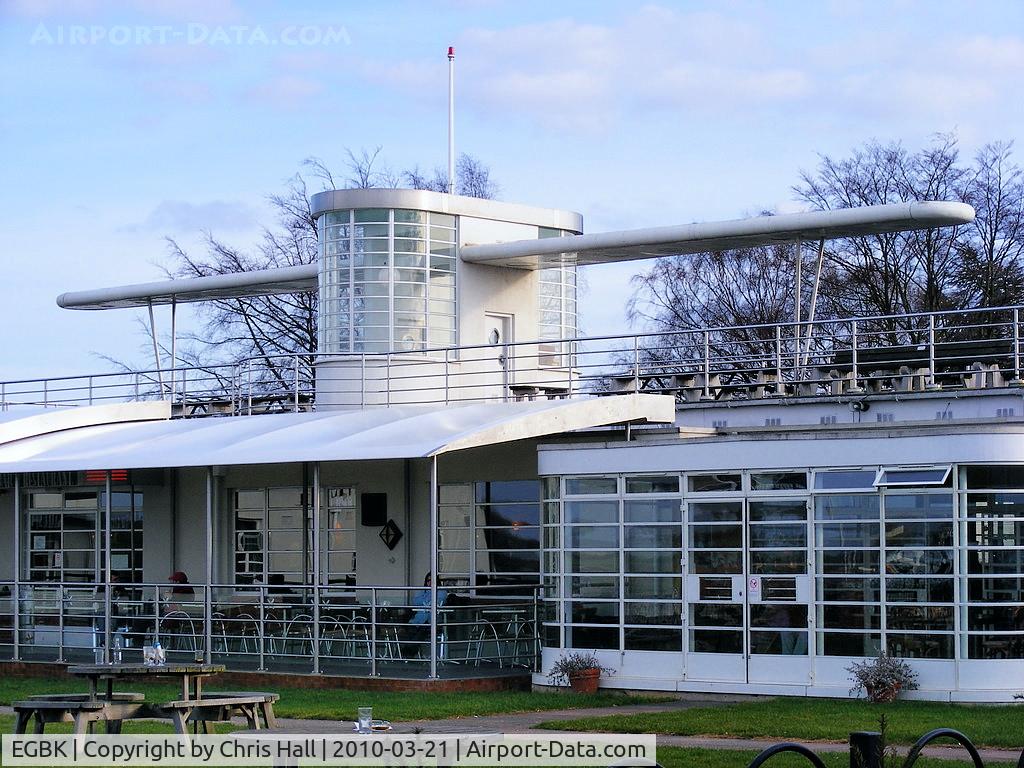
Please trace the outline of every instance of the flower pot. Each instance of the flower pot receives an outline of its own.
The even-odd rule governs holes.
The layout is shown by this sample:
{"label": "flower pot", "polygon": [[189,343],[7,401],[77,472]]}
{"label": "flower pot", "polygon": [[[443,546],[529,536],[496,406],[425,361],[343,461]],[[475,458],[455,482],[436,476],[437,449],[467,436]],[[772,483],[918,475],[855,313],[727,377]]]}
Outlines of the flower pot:
{"label": "flower pot", "polygon": [[889,703],[895,700],[898,696],[902,687],[898,682],[887,686],[867,686],[866,689],[868,700],[878,703]]}
{"label": "flower pot", "polygon": [[601,670],[597,668],[590,668],[573,673],[569,677],[569,684],[574,693],[589,694],[594,694],[597,692]]}

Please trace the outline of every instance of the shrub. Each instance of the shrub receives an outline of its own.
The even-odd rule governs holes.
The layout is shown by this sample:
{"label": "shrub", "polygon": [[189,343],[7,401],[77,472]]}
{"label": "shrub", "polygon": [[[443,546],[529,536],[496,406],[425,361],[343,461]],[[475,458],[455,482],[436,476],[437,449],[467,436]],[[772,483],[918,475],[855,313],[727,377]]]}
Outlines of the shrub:
{"label": "shrub", "polygon": [[586,670],[596,669],[602,674],[611,674],[614,670],[601,666],[595,654],[589,651],[585,652],[565,652],[553,665],[548,676],[549,682],[554,685],[567,685],[573,676]]}
{"label": "shrub", "polygon": [[893,701],[902,690],[913,690],[918,688],[916,673],[905,660],[891,657],[882,652],[877,658],[854,663],[847,668],[854,684],[850,690],[851,695],[863,690],[868,700],[876,703]]}

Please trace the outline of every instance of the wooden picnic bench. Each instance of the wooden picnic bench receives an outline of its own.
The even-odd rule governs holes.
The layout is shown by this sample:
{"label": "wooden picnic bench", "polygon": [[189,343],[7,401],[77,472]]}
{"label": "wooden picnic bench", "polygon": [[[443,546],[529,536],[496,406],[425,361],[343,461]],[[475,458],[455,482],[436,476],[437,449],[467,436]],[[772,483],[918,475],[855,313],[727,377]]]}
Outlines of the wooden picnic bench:
{"label": "wooden picnic bench", "polygon": [[91,733],[95,722],[105,721],[107,733],[120,733],[123,720],[137,717],[145,707],[144,695],[136,693],[117,693],[110,699],[98,699],[86,694],[51,694],[32,696],[25,700],[14,702],[13,706],[16,716],[15,733],[26,733],[29,722],[34,719],[34,733],[43,733],[47,723],[73,722],[73,734]]}
{"label": "wooden picnic bench", "polygon": [[205,692],[199,700],[191,699],[168,702],[159,707],[174,724],[176,733],[186,733],[188,723],[196,723],[204,733],[212,733],[210,723],[228,721],[236,715],[244,717],[250,730],[261,730],[261,720],[266,729],[276,728],[277,724],[272,705],[280,699],[278,694],[263,692]]}
{"label": "wooden picnic bench", "polygon": [[16,733],[26,733],[30,722],[34,720],[34,733],[43,733],[47,724],[71,722],[75,734],[91,733],[96,722],[105,722],[107,733],[120,733],[123,720],[151,718],[171,720],[177,734],[186,734],[190,723],[203,733],[212,733],[211,723],[230,721],[235,715],[244,717],[251,730],[272,729],[278,727],[272,704],[279,700],[279,694],[263,692],[206,692],[198,699],[192,698],[162,703],[146,702],[142,693],[115,693],[111,699],[95,698],[87,694],[49,694],[15,702],[13,707],[16,715]]}

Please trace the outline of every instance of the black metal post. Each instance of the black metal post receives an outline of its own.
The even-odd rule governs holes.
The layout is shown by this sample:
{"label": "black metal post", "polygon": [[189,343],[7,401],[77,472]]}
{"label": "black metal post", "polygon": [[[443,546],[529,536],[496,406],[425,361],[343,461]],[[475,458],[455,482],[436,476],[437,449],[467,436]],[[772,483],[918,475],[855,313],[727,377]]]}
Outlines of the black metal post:
{"label": "black metal post", "polygon": [[885,747],[881,732],[852,732],[849,736],[850,751],[849,755],[851,768],[883,768]]}

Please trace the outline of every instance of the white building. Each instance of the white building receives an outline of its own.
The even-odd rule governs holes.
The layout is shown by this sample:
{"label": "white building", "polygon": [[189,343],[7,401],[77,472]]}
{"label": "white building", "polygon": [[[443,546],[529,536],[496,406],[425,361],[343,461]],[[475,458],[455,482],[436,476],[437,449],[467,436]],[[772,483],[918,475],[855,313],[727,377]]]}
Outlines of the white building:
{"label": "white building", "polygon": [[[923,698],[1009,700],[1024,669],[1024,460],[1018,308],[834,321],[801,320],[774,326],[584,340],[576,332],[576,269],[590,264],[782,241],[802,242],[963,223],[974,213],[959,203],[922,203],[586,235],[578,214],[411,190],[344,190],[314,197],[322,249],[318,266],[64,294],[62,307],[87,309],[156,305],[319,288],[320,353],[289,361],[287,380],[268,382],[257,360],[226,370],[167,370],[0,384],[0,521],[12,546],[0,553],[0,656],[48,663],[83,658],[120,636],[133,648],[157,635],[179,654],[200,653],[238,669],[365,676],[547,681],[544,673],[564,649],[592,649],[616,673],[604,684],[626,688],[846,696],[850,660],[886,651],[907,658],[920,673]],[[166,583],[179,570],[191,576],[191,589]]]}

